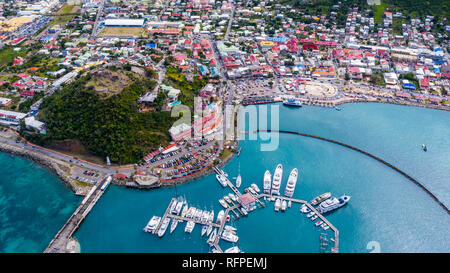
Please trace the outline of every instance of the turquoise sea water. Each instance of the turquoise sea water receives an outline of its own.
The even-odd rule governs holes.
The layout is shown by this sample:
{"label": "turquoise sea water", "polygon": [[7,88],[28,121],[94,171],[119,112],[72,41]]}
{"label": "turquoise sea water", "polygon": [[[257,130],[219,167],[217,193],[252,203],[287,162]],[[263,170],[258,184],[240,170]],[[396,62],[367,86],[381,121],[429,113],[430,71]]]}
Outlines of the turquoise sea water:
{"label": "turquoise sea water", "polygon": [[14,157],[0,152],[0,253],[33,252],[42,252],[48,245],[51,240],[75,209],[80,199],[64,186],[57,176],[52,173],[48,170],[33,162],[20,157]]}
{"label": "turquoise sea water", "polygon": [[[276,165],[282,162],[284,170],[281,189],[283,193],[290,170],[296,166],[301,173],[293,197],[309,201],[321,193],[329,191],[336,195],[347,194],[352,196],[348,205],[327,215],[327,219],[340,230],[340,252],[369,252],[367,245],[373,241],[378,242],[381,252],[450,252],[449,216],[433,199],[417,186],[391,169],[364,155],[331,143],[289,134],[281,134],[278,150],[267,152],[260,151],[262,141],[245,140],[240,142],[242,149],[240,157],[235,157],[224,169],[232,177],[237,176],[239,168],[242,178],[241,189],[255,182],[262,189],[263,174],[267,168],[273,173]],[[341,104],[342,111],[316,107],[288,108],[279,104],[280,114],[280,130],[289,130],[312,134],[337,140],[365,150],[395,165],[425,185],[448,206],[450,206],[450,146],[448,141],[450,134],[450,112],[420,108],[371,103]],[[190,206],[194,204],[197,208],[214,209],[216,216],[221,207],[217,200],[231,191],[221,187],[212,174],[211,175],[179,186],[148,191],[142,191],[110,186],[75,234],[80,243],[82,252],[207,252],[211,249],[200,235],[201,228],[197,224],[192,234],[184,233],[184,223],[180,223],[173,234],[167,232],[162,239],[141,230],[152,216],[163,214],[171,198],[177,194],[185,196]],[[8,164],[4,169],[0,187],[0,252],[41,252],[75,208],[80,199],[74,197],[55,177],[33,163],[22,159],[0,154],[0,160],[9,163],[20,159],[31,166],[15,169]],[[319,237],[321,232],[312,222],[299,212],[299,205],[294,205],[285,212],[274,212],[273,203],[267,203],[266,208],[253,211],[250,215],[230,223],[238,228],[239,247],[246,252],[319,252]],[[46,188],[37,187],[33,181],[52,181],[44,184]],[[423,142],[429,150],[425,153],[421,148]],[[221,248],[231,247],[229,243],[221,243]],[[16,174],[21,172],[20,182],[11,183],[20,179]]]}
{"label": "turquoise sea water", "polygon": [[[338,196],[345,193],[352,196],[350,204],[326,216],[340,231],[340,252],[369,252],[368,244],[379,244],[381,252],[449,252],[450,235],[448,231],[450,220],[448,215],[436,202],[417,186],[391,169],[364,155],[334,144],[294,135],[281,134],[277,151],[260,152],[261,141],[241,141],[242,152],[225,167],[231,178],[237,176],[239,167],[243,180],[241,188],[257,183],[261,189],[263,174],[267,168],[273,173],[276,164],[282,163],[284,168],[283,180],[281,188],[283,193],[290,170],[295,167],[299,168],[301,174],[293,197],[309,201],[321,193],[329,191]],[[371,103],[341,105],[342,111],[316,107],[288,108],[280,105],[280,129],[298,131],[331,138],[366,150],[395,165],[425,185],[448,206],[450,205],[450,167],[450,147],[448,139],[450,135],[450,113],[421,108]],[[217,200],[231,191],[220,187],[213,174],[192,182],[174,187],[148,191],[138,191],[112,186],[93,209],[75,236],[80,240],[82,252],[209,252],[209,247],[200,235],[201,228],[197,225],[192,234],[184,233],[184,223],[179,225],[173,235],[168,233],[162,238],[145,233],[141,230],[152,216],[163,214],[171,197],[177,194],[185,196],[189,204],[198,208],[215,209],[216,215],[221,208]],[[273,211],[273,203],[269,203],[265,208],[251,212],[249,216],[232,222],[238,229],[239,247],[246,252],[319,252],[319,238],[321,231],[308,219],[299,213],[299,205],[294,205],[285,213]],[[428,152],[421,151],[422,142],[428,145]],[[223,243],[222,249],[232,245]]]}

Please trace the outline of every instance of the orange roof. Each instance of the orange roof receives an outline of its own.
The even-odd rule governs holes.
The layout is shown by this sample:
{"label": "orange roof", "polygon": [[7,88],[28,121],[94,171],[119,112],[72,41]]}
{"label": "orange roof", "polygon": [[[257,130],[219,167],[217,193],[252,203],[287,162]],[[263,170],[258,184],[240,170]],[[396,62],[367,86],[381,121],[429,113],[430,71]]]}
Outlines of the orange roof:
{"label": "orange roof", "polygon": [[35,71],[36,71],[40,68],[36,67],[31,67],[26,70]]}

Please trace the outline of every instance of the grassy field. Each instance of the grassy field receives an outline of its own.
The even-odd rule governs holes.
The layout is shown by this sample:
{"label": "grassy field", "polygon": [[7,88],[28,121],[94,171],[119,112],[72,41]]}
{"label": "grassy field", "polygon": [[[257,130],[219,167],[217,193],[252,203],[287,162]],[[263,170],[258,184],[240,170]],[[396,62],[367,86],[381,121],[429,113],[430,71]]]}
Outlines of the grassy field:
{"label": "grassy field", "polygon": [[5,47],[1,50],[0,51],[0,66],[6,65],[7,64],[13,61],[15,57],[20,56],[26,52],[23,50],[18,51],[14,51],[14,47],[8,47],[10,46],[6,47]]}
{"label": "grassy field", "polygon": [[53,15],[54,19],[50,22],[49,21],[48,27],[54,26],[57,25],[64,25],[66,24],[73,19],[73,18],[78,12],[80,8],[79,6],[71,5],[65,5],[57,12]]}
{"label": "grassy field", "polygon": [[144,30],[143,28],[139,27],[107,27],[103,29],[99,35],[100,36],[104,37],[111,36],[116,36],[131,37],[129,36],[136,37],[141,37]]}
{"label": "grassy field", "polygon": [[100,70],[92,75],[90,80],[86,83],[85,87],[93,87],[95,91],[99,93],[104,94],[104,98],[108,97],[114,94],[120,93],[125,87],[131,84],[132,80],[126,75],[115,71],[107,70]]}

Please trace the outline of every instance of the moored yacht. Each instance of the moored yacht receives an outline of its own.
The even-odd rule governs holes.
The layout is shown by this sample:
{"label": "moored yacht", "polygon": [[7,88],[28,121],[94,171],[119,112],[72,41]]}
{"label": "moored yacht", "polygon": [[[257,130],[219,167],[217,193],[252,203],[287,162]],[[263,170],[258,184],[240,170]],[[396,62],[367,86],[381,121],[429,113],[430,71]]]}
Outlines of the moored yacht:
{"label": "moored yacht", "polygon": [[338,198],[333,197],[321,203],[320,204],[317,208],[317,209],[321,214],[334,210],[343,206],[346,204],[347,204],[351,197],[346,195],[344,195]]}
{"label": "moored yacht", "polygon": [[327,193],[324,193],[314,198],[310,203],[315,206],[316,205],[317,205],[323,201],[329,198],[330,196],[331,198],[331,193],[329,192],[325,192]]}
{"label": "moored yacht", "polygon": [[240,173],[236,179],[236,187],[239,188],[241,184],[242,179]]}
{"label": "moored yacht", "polygon": [[286,200],[283,200],[281,206],[281,210],[284,211],[286,210],[287,204]]}
{"label": "moored yacht", "polygon": [[192,232],[195,226],[195,222],[191,221],[188,221],[185,228],[185,232],[190,233]]}
{"label": "moored yacht", "polygon": [[253,184],[255,183],[251,184],[251,188],[257,193],[261,192],[260,191],[259,187],[255,184]]}
{"label": "moored yacht", "polygon": [[279,211],[281,204],[281,203],[280,199],[276,199],[274,207],[275,211]]}
{"label": "moored yacht", "polygon": [[226,177],[219,174],[218,175],[217,173],[216,178],[220,184],[224,187],[228,186],[227,185]]}
{"label": "moored yacht", "polygon": [[155,230],[161,219],[161,217],[157,216],[153,216],[144,228],[144,231],[147,232],[153,232]]}
{"label": "moored yacht", "polygon": [[226,203],[224,199],[220,199],[219,202],[224,208],[228,208],[228,204]]}
{"label": "moored yacht", "polygon": [[271,186],[271,174],[268,169],[265,173],[264,175],[263,186],[263,192],[267,194],[270,194]]}
{"label": "moored yacht", "polygon": [[291,172],[289,176],[288,181],[286,186],[284,195],[288,197],[292,197],[294,192],[298,177],[298,169],[296,168],[294,168]]}
{"label": "moored yacht", "polygon": [[162,224],[161,225],[159,230],[158,231],[158,236],[161,237],[164,235],[169,225],[171,218],[168,217],[164,219]]}
{"label": "moored yacht", "polygon": [[280,195],[280,190],[282,175],[283,170],[282,165],[283,164],[278,164],[274,173],[273,180],[271,188],[271,194],[274,195]]}
{"label": "moored yacht", "polygon": [[179,220],[173,219],[170,230],[170,233],[174,233],[173,232],[176,228],[179,222]]}
{"label": "moored yacht", "polygon": [[202,228],[201,232],[201,236],[204,236],[202,235],[206,234],[207,230],[208,230],[208,226],[206,225],[205,224]]}
{"label": "moored yacht", "polygon": [[232,246],[234,247],[229,248],[224,251],[224,253],[239,253],[243,252],[236,246]]}

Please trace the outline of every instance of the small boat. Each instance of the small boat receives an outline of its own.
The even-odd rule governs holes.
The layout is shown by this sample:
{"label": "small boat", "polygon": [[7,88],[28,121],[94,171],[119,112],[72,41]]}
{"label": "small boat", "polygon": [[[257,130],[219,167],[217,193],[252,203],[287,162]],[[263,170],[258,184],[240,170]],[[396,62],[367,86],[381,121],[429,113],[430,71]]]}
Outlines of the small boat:
{"label": "small boat", "polygon": [[171,218],[168,217],[164,219],[162,224],[161,225],[159,230],[158,231],[158,236],[162,238],[165,233],[169,225]]}
{"label": "small boat", "polygon": [[182,211],[181,214],[182,218],[183,216],[184,218],[187,213],[189,208],[188,207],[187,202],[185,206],[184,206]]}
{"label": "small boat", "polygon": [[230,215],[227,215],[226,220],[228,222],[229,222],[231,218],[230,219]]}
{"label": "small boat", "polygon": [[312,211],[308,208],[308,205],[307,207],[304,203],[301,207],[300,212],[304,213],[308,213]]}
{"label": "small boat", "polygon": [[331,198],[331,193],[329,192],[325,192],[327,193],[324,193],[314,198],[310,203],[315,206],[316,205],[317,205],[323,201],[329,198],[330,196]]}
{"label": "small boat", "polygon": [[242,146],[237,152],[238,158],[242,150]]}
{"label": "small boat", "polygon": [[209,215],[208,220],[208,222],[212,223],[214,219],[214,211],[212,210]]}
{"label": "small boat", "polygon": [[224,253],[239,253],[243,252],[236,246],[232,246],[234,247],[229,248],[224,251]]}
{"label": "small boat", "polygon": [[224,208],[228,208],[228,204],[223,200],[225,199],[220,199],[219,202]]}
{"label": "small boat", "polygon": [[170,230],[171,235],[176,228],[179,222],[178,220],[174,219],[172,222]]}
{"label": "small boat", "polygon": [[288,203],[288,208],[291,208],[292,204],[292,201],[290,199]]}
{"label": "small boat", "polygon": [[255,183],[251,184],[252,189],[257,193],[261,192],[260,191],[259,187],[255,184],[253,184]]}
{"label": "small boat", "polygon": [[281,204],[281,211],[285,211],[287,206],[287,204],[286,200],[283,200]]}
{"label": "small boat", "polygon": [[226,177],[218,174],[217,173],[216,178],[220,184],[224,187],[228,186],[227,185]]}
{"label": "small boat", "polygon": [[280,199],[276,199],[274,207],[275,211],[279,211],[281,204],[281,203]]}
{"label": "small boat", "polygon": [[185,232],[189,233],[193,233],[192,232],[195,226],[195,222],[191,221],[188,221],[185,228]]}
{"label": "small boat", "polygon": [[239,237],[236,235],[230,232],[224,231],[221,237],[224,240],[229,242],[236,243],[238,241]]}
{"label": "small boat", "polygon": [[215,227],[207,241],[208,244],[211,245],[213,244],[216,238],[217,234],[217,230]]}
{"label": "small boat", "polygon": [[235,202],[237,202],[237,198],[233,193],[229,193],[228,196],[229,198]]}
{"label": "small boat", "polygon": [[230,204],[232,203],[232,201],[230,197],[228,196],[224,196],[223,199]]}
{"label": "small boat", "polygon": [[229,225],[227,225],[223,228],[227,231],[233,232],[237,231],[237,228],[234,227]]}
{"label": "small boat", "polygon": [[313,211],[307,214],[307,218],[309,218],[315,215],[315,212]]}
{"label": "small boat", "polygon": [[319,222],[318,220],[315,224],[315,226],[319,226],[323,224],[323,222],[319,220]]}
{"label": "small boat", "polygon": [[161,217],[157,216],[153,216],[144,228],[145,233],[146,232],[150,232],[151,233],[155,230],[159,223],[161,219]]}
{"label": "small boat", "polygon": [[217,218],[216,223],[219,224],[223,221],[224,214],[225,214],[224,210],[220,210],[217,216]]}
{"label": "small boat", "polygon": [[325,230],[328,229],[328,225],[326,223],[322,223],[320,226]]}
{"label": "small boat", "polygon": [[211,233],[213,229],[213,228],[210,224],[207,229],[207,231],[206,235],[209,236]]}
{"label": "small boat", "polygon": [[241,184],[241,180],[242,180],[240,173],[236,179],[236,187],[239,188]]}
{"label": "small boat", "polygon": [[172,204],[171,207],[170,212],[173,214],[177,213],[176,212],[176,208],[178,203],[179,202],[175,200]]}
{"label": "small boat", "polygon": [[191,218],[195,209],[194,207],[190,207],[187,211],[185,215],[186,218]]}
{"label": "small boat", "polygon": [[179,215],[184,204],[184,201],[179,201],[181,202],[178,202],[175,209],[176,215]]}
{"label": "small boat", "polygon": [[200,221],[203,223],[206,223],[209,217],[209,212],[207,211],[203,211],[201,217]]}
{"label": "small boat", "polygon": [[422,147],[423,151],[427,151],[427,146],[424,144],[422,144]]}
{"label": "small boat", "polygon": [[312,222],[313,221],[318,218],[318,215],[315,215],[311,217]]}
{"label": "small boat", "polygon": [[269,194],[270,194],[271,186],[271,174],[269,170],[266,170],[265,175],[264,173],[263,185],[263,189],[264,193]]}
{"label": "small boat", "polygon": [[343,110],[342,109],[336,106],[335,109],[335,110],[339,111]]}
{"label": "small boat", "polygon": [[204,236],[204,233],[205,235],[208,229],[208,226],[206,225],[205,224],[202,228],[201,232],[201,236]]}

